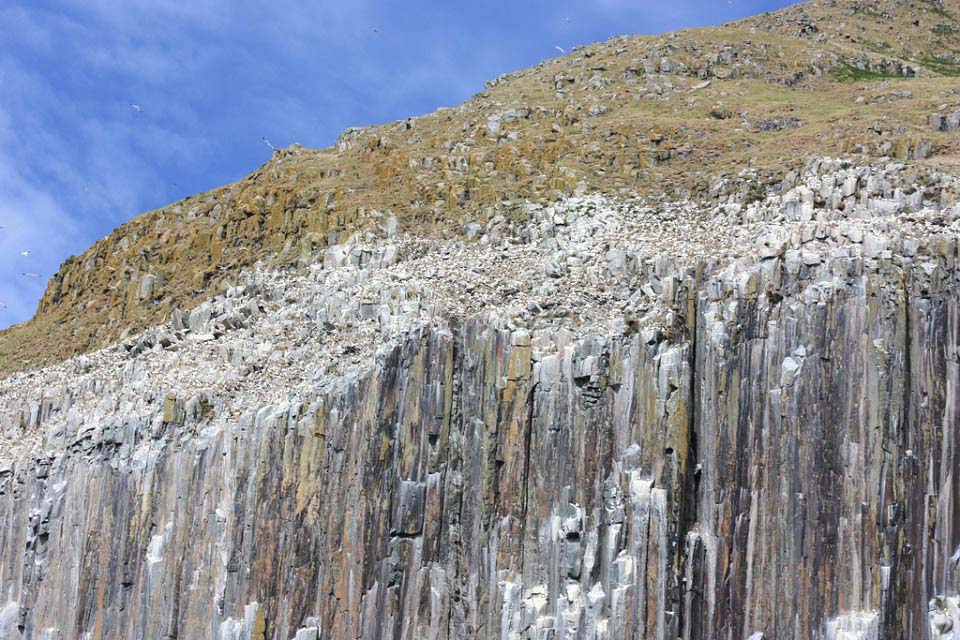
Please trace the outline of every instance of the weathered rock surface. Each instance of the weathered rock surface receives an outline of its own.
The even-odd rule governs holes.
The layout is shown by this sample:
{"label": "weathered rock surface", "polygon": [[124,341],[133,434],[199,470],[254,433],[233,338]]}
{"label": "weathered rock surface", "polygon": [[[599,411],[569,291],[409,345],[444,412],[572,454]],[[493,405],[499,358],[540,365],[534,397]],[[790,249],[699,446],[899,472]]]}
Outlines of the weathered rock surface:
{"label": "weathered rock surface", "polygon": [[960,466],[960,207],[948,201],[957,180],[898,164],[868,167],[823,158],[785,181],[783,194],[745,204],[733,196],[718,208],[663,201],[572,198],[553,206],[527,205],[525,223],[498,216],[447,241],[365,236],[331,247],[308,270],[250,270],[220,296],[116,346],[44,370],[0,380],[0,593],[0,638],[214,638],[220,640],[380,638],[690,638],[959,638]]}
{"label": "weathered rock surface", "polygon": [[931,115],[930,120],[931,126],[937,131],[960,131],[960,108],[950,112],[938,112]]}

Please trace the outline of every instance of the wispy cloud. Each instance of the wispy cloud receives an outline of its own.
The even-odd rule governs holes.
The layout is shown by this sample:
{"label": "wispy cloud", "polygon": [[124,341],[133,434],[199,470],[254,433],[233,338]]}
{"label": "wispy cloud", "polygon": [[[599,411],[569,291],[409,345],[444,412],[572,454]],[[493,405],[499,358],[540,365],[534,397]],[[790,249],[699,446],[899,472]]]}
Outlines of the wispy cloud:
{"label": "wispy cloud", "polygon": [[[733,17],[727,2],[684,0],[668,5],[653,2],[540,0],[518,3],[484,0],[466,4],[419,0],[402,3],[385,0],[275,0],[9,0],[0,7],[0,227],[0,304],[0,327],[29,318],[49,276],[70,253],[78,253],[130,216],[243,176],[270,156],[259,137],[268,136],[276,145],[328,146],[342,128],[401,118],[456,104],[482,88],[483,81],[554,55],[554,46],[593,42],[619,33],[657,30]],[[784,0],[751,0],[751,10],[786,5]],[[24,278],[23,272],[42,274],[42,279]],[[18,253],[29,248],[29,259]]]}
{"label": "wispy cloud", "polygon": [[[30,316],[51,272],[50,265],[54,265],[75,249],[77,235],[75,219],[46,190],[33,185],[33,180],[24,173],[22,166],[7,153],[0,152],[0,226],[0,274],[0,319],[19,320]],[[18,138],[12,128],[12,120],[9,114],[0,108],[0,151],[18,145]]]}
{"label": "wispy cloud", "polygon": [[[0,11],[0,107],[0,227],[0,323],[0,327],[29,318],[50,277],[69,254],[78,253],[111,228],[136,213],[170,199],[171,192],[166,164],[175,166],[186,153],[201,154],[208,145],[196,110],[182,105],[173,94],[162,100],[156,98],[181,75],[187,56],[203,61],[203,56],[192,49],[189,39],[157,27],[134,5],[123,5],[124,10],[111,13],[106,3],[65,4],[54,11],[39,4],[8,6]],[[154,106],[137,115],[128,104],[142,97],[154,100]],[[137,30],[151,33],[147,40],[136,37]]]}

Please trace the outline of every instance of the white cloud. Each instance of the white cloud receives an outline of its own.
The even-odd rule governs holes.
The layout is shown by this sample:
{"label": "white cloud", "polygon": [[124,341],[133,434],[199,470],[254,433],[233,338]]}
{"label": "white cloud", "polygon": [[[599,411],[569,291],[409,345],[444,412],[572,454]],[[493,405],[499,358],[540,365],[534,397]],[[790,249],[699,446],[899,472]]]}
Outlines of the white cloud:
{"label": "white cloud", "polygon": [[[122,221],[194,190],[205,190],[240,177],[269,156],[259,137],[265,135],[278,144],[329,145],[339,129],[417,114],[457,102],[482,89],[482,81],[553,55],[553,44],[571,45],[611,28],[636,31],[672,20],[695,21],[704,2],[681,0],[679,4],[607,0],[590,3],[558,2],[437,4],[435,13],[382,0],[274,0],[59,0],[52,10],[30,0],[7,0],[0,7],[0,225],[11,228],[0,233],[0,298],[10,309],[0,309],[0,327],[29,317],[45,282],[24,280],[20,249],[31,248],[31,270],[49,276],[70,253],[78,253]],[[143,106],[143,114],[133,113],[130,102]]]}
{"label": "white cloud", "polygon": [[[487,63],[492,46],[475,48],[466,59],[459,38],[435,25],[415,37],[388,22],[385,8],[368,1],[305,3],[293,0],[265,3],[252,0],[62,0],[54,12],[23,0],[0,8],[0,223],[0,303],[0,327],[29,318],[48,278],[70,253],[78,253],[112,228],[140,212],[171,200],[171,182],[187,179],[215,161],[217,153],[233,154],[241,135],[263,160],[267,159],[258,139],[265,134],[278,144],[331,142],[337,129],[383,121],[384,106],[414,101],[421,95],[466,95],[482,87],[456,70],[468,64]],[[202,173],[194,178],[193,189],[208,189],[240,175],[209,176]],[[23,279],[22,272],[41,273],[41,280]],[[241,172],[254,169],[256,160],[242,164]],[[130,102],[143,106],[142,115],[132,111]],[[32,251],[28,259],[18,255],[26,247]]]}
{"label": "white cloud", "polygon": [[[0,275],[0,326],[30,317],[45,288],[46,283],[64,256],[77,249],[78,234],[75,221],[50,194],[30,184],[9,156],[0,152],[0,210]],[[0,127],[0,149],[4,149],[9,136],[4,134],[9,128]],[[7,121],[8,117],[0,110],[0,121]],[[37,274],[38,278],[21,274]],[[20,255],[24,251],[29,252],[29,256]]]}

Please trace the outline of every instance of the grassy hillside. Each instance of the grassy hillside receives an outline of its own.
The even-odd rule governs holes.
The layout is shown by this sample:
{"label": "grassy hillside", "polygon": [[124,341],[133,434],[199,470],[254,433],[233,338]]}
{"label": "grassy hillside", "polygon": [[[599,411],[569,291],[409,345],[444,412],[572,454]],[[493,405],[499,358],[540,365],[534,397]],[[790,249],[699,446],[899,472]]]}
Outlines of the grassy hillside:
{"label": "grassy hillside", "polygon": [[167,318],[174,308],[189,309],[223,286],[237,271],[258,261],[274,265],[293,265],[313,259],[317,251],[358,231],[380,232],[391,215],[403,229],[426,234],[460,234],[464,224],[500,213],[521,217],[523,200],[548,201],[579,190],[618,194],[662,192],[679,197],[752,199],[779,188],[784,176],[814,154],[900,159],[955,172],[960,161],[960,135],[935,130],[929,122],[933,112],[960,110],[960,2],[819,0],[714,28],[675,32],[655,37],[619,37],[489,82],[486,89],[461,106],[396,123],[344,132],[337,147],[321,150],[286,148],[246,179],[139,216],[64,265],[52,280],[33,320],[0,333],[0,374],[37,367],[101,346]]}

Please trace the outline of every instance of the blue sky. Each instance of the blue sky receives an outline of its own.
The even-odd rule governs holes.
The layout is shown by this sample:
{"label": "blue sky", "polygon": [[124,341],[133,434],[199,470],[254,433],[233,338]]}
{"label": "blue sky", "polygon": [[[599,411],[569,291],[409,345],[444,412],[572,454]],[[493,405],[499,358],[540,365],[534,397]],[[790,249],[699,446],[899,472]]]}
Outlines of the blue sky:
{"label": "blue sky", "polygon": [[49,278],[69,255],[79,253],[127,219],[185,196],[231,182],[255,170],[271,153],[260,140],[263,135],[279,147],[297,142],[312,147],[330,146],[344,128],[394,120],[457,104],[482,89],[484,81],[555,55],[557,44],[565,49],[627,33],[657,33],[678,28],[718,23],[791,4],[773,0],[564,0],[502,1],[273,0],[3,0],[0,13],[0,328],[30,318]]}

